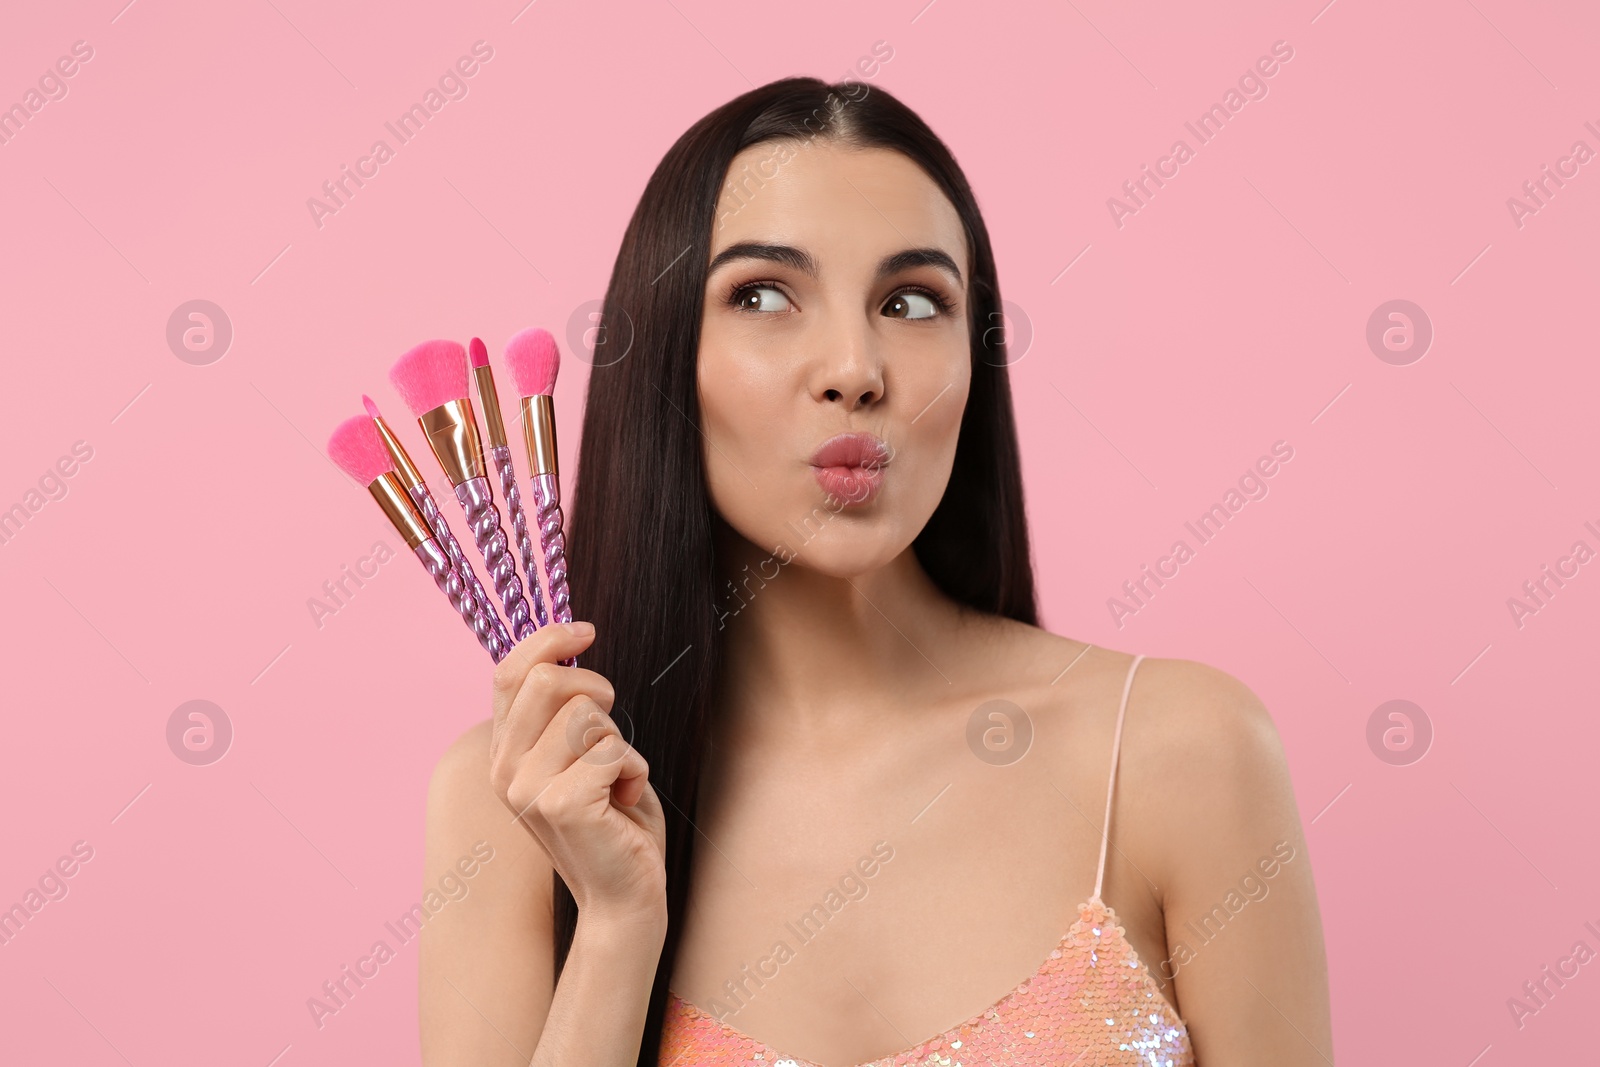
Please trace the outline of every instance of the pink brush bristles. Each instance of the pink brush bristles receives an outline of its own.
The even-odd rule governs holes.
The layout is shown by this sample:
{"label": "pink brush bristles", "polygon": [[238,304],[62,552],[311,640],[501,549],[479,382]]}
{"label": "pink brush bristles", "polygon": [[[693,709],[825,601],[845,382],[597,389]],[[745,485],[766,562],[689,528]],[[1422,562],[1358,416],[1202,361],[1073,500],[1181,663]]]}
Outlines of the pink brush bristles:
{"label": "pink brush bristles", "polygon": [[446,340],[430,340],[413,347],[398,359],[389,372],[390,380],[414,415],[418,417],[450,401],[468,397],[468,370],[466,349],[457,342]]}
{"label": "pink brush bristles", "polygon": [[507,344],[504,355],[521,396],[552,395],[559,368],[560,354],[554,338],[545,328],[533,327],[524,330],[513,336]]}
{"label": "pink brush bristles", "polygon": [[363,406],[370,418],[376,419],[381,417],[380,411],[374,401],[368,396],[363,394],[362,398]]}
{"label": "pink brush bristles", "polygon": [[476,368],[488,366],[488,358],[487,349],[483,341],[476,337],[472,337],[469,344],[469,358],[471,367]]}
{"label": "pink brush bristles", "polygon": [[369,485],[384,473],[394,470],[394,463],[371,418],[363,415],[349,418],[337,426],[329,438],[328,453],[337,465],[363,486]]}

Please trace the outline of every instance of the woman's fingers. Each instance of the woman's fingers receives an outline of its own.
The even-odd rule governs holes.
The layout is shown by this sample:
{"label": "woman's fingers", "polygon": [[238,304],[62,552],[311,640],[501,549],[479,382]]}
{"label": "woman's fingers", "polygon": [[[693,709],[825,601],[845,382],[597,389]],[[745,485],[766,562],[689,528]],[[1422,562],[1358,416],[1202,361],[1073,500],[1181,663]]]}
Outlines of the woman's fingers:
{"label": "woman's fingers", "polygon": [[565,773],[587,783],[585,787],[598,795],[601,790],[609,790],[608,801],[620,809],[622,814],[646,830],[661,823],[662,817],[659,801],[648,783],[649,763],[621,734],[614,721],[595,704],[581,697],[574,700],[571,707],[562,709],[568,725],[562,732],[570,740],[576,741],[582,750]]}
{"label": "woman's fingers", "polygon": [[626,754],[621,761],[618,777],[612,787],[612,794],[618,806],[626,808],[635,807],[639,802],[645,790],[648,778],[648,765],[644,758],[630,745]]}
{"label": "woman's fingers", "polygon": [[519,758],[511,758],[509,747],[503,749],[504,763],[511,777],[507,791],[508,804],[535,826],[559,823],[560,818],[552,813],[579,811],[591,805],[609,803],[615,784],[625,776],[636,779],[648,772],[643,758],[622,737],[614,722],[589,695],[580,693],[562,705],[536,743]]}
{"label": "woman's fingers", "polygon": [[[604,676],[583,668],[561,666],[555,663],[539,662],[532,666],[500,727],[499,736],[491,747],[492,757],[502,750],[513,760],[534,746],[541,736],[547,733],[556,715],[565,704],[577,697],[585,697],[607,712],[612,707],[615,695],[612,685]],[[578,746],[578,739],[569,739],[569,747]]]}
{"label": "woman's fingers", "polygon": [[599,710],[610,707],[613,696],[611,686],[601,675],[585,670],[538,662],[530,672],[508,715],[497,727],[498,732],[491,740],[490,779],[504,798],[513,782],[550,781],[578,759],[596,738],[584,738],[591,726],[572,715],[580,707]]}
{"label": "woman's fingers", "polygon": [[508,711],[528,672],[539,662],[553,663],[576,655],[593,643],[594,631],[592,624],[585,622],[573,622],[542,627],[516,645],[495,668],[493,676],[494,710],[497,725]]}
{"label": "woman's fingers", "polygon": [[616,693],[603,674],[560,664],[593,644],[593,626],[580,623],[547,626],[520,642],[496,668],[494,676],[494,716],[490,747],[490,776],[495,792],[540,844],[582,908],[617,908],[619,914],[658,914],[665,900],[665,877],[662,856],[665,823],[657,797],[648,780],[649,767],[610,717]]}
{"label": "woman's fingers", "polygon": [[633,749],[605,708],[587,693],[578,693],[563,704],[544,731],[533,744],[527,759],[540,773],[552,778],[574,767],[576,777],[588,783],[599,783],[608,786],[628,769],[619,765]]}

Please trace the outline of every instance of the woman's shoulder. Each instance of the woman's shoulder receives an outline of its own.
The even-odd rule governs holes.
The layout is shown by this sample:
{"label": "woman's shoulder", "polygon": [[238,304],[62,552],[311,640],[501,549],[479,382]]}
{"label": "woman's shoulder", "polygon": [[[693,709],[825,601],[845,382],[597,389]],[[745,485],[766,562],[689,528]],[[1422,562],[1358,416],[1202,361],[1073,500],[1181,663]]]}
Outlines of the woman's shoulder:
{"label": "woman's shoulder", "polygon": [[436,762],[428,785],[427,808],[431,828],[435,819],[477,824],[488,821],[495,813],[494,808],[504,809],[492,791],[489,775],[489,750],[494,720],[487,718],[470,725],[447,746]]}
{"label": "woman's shoulder", "polygon": [[[1281,751],[1273,718],[1249,685],[1226,671],[1203,662],[1144,654],[1133,674],[1124,726],[1124,744],[1137,736],[1144,744],[1144,757],[1160,760],[1174,774],[1193,762],[1268,763]],[[996,653],[1003,649],[1010,673],[1031,679],[1040,706],[1048,711],[1070,707],[1114,721],[1136,652],[1096,645],[1013,620],[1003,620],[993,638]]]}
{"label": "woman's shoulder", "polygon": [[426,851],[429,865],[445,869],[462,848],[486,839],[498,856],[505,856],[504,870],[516,869],[517,876],[496,880],[496,887],[527,894],[547,911],[551,902],[549,875],[551,867],[544,851],[494,792],[489,773],[493,719],[486,718],[467,727],[442,753],[435,765],[427,791],[425,823]]}
{"label": "woman's shoulder", "polygon": [[427,791],[423,884],[432,892],[424,897],[418,961],[419,1023],[423,1063],[495,1062],[508,1041],[536,1044],[554,994],[553,884],[548,856],[495,793],[489,775],[489,749],[494,723],[487,718],[466,728],[439,756]]}
{"label": "woman's shoulder", "polygon": [[[1194,660],[1145,654],[1132,674],[1120,746],[1115,804],[1125,828],[1156,865],[1193,868],[1192,860],[1208,850],[1215,856],[1249,852],[1263,838],[1298,830],[1299,822],[1284,749],[1271,713],[1247,683],[1221,668]],[[1093,728],[1088,737],[1105,739],[1102,757],[1109,766],[1111,740],[1121,699],[1136,653],[1077,640],[1014,621],[1002,629],[1001,641],[1012,646],[1017,665],[1036,681],[1028,689],[1039,714],[1084,718]],[[1165,884],[1155,870],[1149,873],[1160,884]]]}
{"label": "woman's shoulder", "polygon": [[485,718],[467,727],[445,749],[435,766],[435,778],[452,778],[470,773],[479,765],[487,772],[489,744],[493,727],[493,718]]}
{"label": "woman's shoulder", "polygon": [[[1165,757],[1171,771],[1176,772],[1179,766],[1202,762],[1215,770],[1225,765],[1238,771],[1282,755],[1274,720],[1256,693],[1239,678],[1217,667],[1192,659],[1144,656],[1135,675],[1134,690],[1138,695],[1138,714],[1151,736],[1155,754]],[[1130,694],[1129,721],[1135,714],[1133,698]],[[1131,664],[1132,654],[1124,654]]]}

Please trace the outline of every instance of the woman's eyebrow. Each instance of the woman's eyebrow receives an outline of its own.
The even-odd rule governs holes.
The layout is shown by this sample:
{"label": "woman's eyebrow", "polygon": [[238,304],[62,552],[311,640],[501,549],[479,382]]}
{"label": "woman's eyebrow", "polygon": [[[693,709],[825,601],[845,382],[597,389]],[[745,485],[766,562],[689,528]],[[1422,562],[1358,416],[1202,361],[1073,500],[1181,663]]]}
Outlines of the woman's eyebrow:
{"label": "woman's eyebrow", "polygon": [[950,274],[958,285],[962,284],[961,272],[952,258],[940,248],[924,247],[906,250],[884,257],[877,270],[877,277],[881,279],[909,268],[926,265],[940,269]]}
{"label": "woman's eyebrow", "polygon": [[[712,259],[707,270],[708,276],[726,263],[741,259],[754,259],[777,263],[796,269],[814,279],[820,273],[815,259],[805,250],[789,245],[754,242],[738,242],[723,250]],[[949,273],[959,285],[962,281],[961,272],[952,258],[940,248],[923,247],[904,250],[885,256],[877,266],[876,277],[881,279],[910,268],[925,265],[935,267]]]}
{"label": "woman's eyebrow", "polygon": [[819,274],[816,261],[804,250],[788,245],[753,242],[739,242],[728,247],[712,259],[707,270],[708,276],[727,262],[742,259],[753,259],[773,262],[788,266],[814,278]]}

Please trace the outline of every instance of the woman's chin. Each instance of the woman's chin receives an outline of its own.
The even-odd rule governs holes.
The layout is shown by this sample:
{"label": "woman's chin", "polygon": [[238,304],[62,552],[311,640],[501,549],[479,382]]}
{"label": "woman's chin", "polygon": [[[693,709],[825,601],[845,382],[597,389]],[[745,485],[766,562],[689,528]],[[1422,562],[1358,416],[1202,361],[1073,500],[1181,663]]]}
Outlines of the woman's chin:
{"label": "woman's chin", "polygon": [[824,531],[803,545],[793,547],[794,554],[790,566],[798,566],[822,576],[839,579],[856,579],[871,575],[896,559],[910,544],[858,529],[849,531]]}

